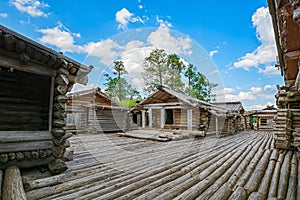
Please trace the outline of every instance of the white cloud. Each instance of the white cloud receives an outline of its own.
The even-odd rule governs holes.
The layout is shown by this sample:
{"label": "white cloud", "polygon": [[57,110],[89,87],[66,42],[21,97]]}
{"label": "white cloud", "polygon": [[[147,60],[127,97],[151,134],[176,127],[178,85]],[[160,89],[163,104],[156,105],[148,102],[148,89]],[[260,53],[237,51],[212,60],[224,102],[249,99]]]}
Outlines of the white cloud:
{"label": "white cloud", "polygon": [[160,19],[157,15],[156,17],[156,21],[159,23],[160,27],[167,28],[171,28],[173,25],[169,22],[165,20]]}
{"label": "white cloud", "polygon": [[257,104],[250,106],[245,106],[246,110],[261,110],[267,107],[268,106],[270,106],[275,105],[276,106],[274,103],[275,102],[268,102],[264,104]]}
{"label": "white cloud", "polygon": [[5,18],[9,17],[8,16],[8,14],[6,13],[0,13],[0,17]]}
{"label": "white cloud", "polygon": [[122,49],[124,48],[114,41],[110,39],[106,39],[108,40],[105,40],[97,42],[91,42],[83,46],[82,47],[82,51],[86,52],[89,56],[94,56],[100,58],[100,61],[105,65],[109,65],[120,55],[120,51],[124,50]]}
{"label": "white cloud", "polygon": [[43,2],[36,0],[10,0],[10,4],[11,4],[16,7],[19,11],[24,12],[28,14],[33,17],[47,17],[51,14],[50,13],[46,13],[43,11],[42,10],[46,8],[51,7],[49,5]]}
{"label": "white cloud", "polygon": [[269,12],[268,8],[262,7],[258,9],[257,10],[252,17],[252,21],[253,25],[256,28],[256,32],[257,38],[261,43],[261,45],[251,53],[247,53],[246,55],[242,57],[236,62],[232,65],[236,68],[242,68],[246,70],[249,70],[249,68],[254,67],[258,67],[258,65],[263,64],[268,64],[276,61],[276,49],[273,29],[272,26],[272,21]]}
{"label": "white cloud", "polygon": [[134,23],[139,22],[144,23],[144,19],[143,21],[142,18],[138,16],[137,17],[133,17],[134,15],[133,13],[129,12],[126,8],[122,8],[122,9],[116,12],[115,17],[116,21],[119,23],[118,28],[119,29],[124,29],[122,30],[126,29],[129,23],[130,22]]}
{"label": "white cloud", "polygon": [[49,44],[58,47],[61,51],[66,52],[78,52],[79,50],[79,48],[75,43],[73,36],[80,37],[80,34],[76,33],[78,34],[71,33],[62,23],[58,22],[58,25],[55,27],[53,28],[41,29],[37,31],[43,34],[43,35],[40,39],[39,37],[39,41],[45,44]]}
{"label": "white cloud", "polygon": [[140,9],[143,9],[145,7],[142,5],[138,5],[139,10]]}
{"label": "white cloud", "polygon": [[271,66],[270,65],[266,66],[263,70],[262,68],[258,68],[258,73],[260,73],[268,76],[275,75],[281,75],[280,70],[274,66]]}
{"label": "white cloud", "polygon": [[252,87],[248,90],[250,91],[236,91],[236,89],[232,88],[223,88],[225,89],[215,91],[214,94],[216,94],[216,100],[219,101],[240,101],[251,100],[249,101],[255,100],[259,97],[262,99],[274,99],[274,96],[276,92],[276,86],[272,85],[266,85],[263,87]]}
{"label": "white cloud", "polygon": [[181,37],[177,38],[172,36],[170,32],[170,29],[165,26],[166,25],[161,25],[157,30],[151,33],[147,39],[150,44],[156,48],[159,48],[164,49],[168,52],[174,53],[176,54],[191,55],[192,53],[191,49],[192,41],[190,38],[186,37]]}
{"label": "white cloud", "polygon": [[212,57],[219,52],[217,51],[219,50],[214,50],[209,52],[209,56]]}

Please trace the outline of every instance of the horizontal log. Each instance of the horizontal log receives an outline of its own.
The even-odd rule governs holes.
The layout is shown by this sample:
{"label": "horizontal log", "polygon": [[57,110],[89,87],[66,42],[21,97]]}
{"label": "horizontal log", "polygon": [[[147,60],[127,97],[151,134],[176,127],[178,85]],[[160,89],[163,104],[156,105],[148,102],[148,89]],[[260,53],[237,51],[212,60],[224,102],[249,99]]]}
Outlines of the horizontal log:
{"label": "horizontal log", "polygon": [[28,142],[5,143],[0,145],[0,153],[7,153],[16,152],[27,151],[40,150],[51,149],[54,145],[52,141],[32,141]]}
{"label": "horizontal log", "polygon": [[22,182],[22,180],[20,170],[19,168],[15,166],[11,166],[6,169],[5,172],[3,184],[3,195],[2,199],[5,200],[11,200],[15,199],[22,200],[26,200],[26,197]]}
{"label": "horizontal log", "polygon": [[18,142],[35,141],[51,141],[53,138],[52,134],[48,131],[0,131],[0,143]]}
{"label": "horizontal log", "polygon": [[27,65],[24,65],[20,64],[19,60],[11,58],[6,56],[0,55],[0,66],[9,68],[12,67],[20,71],[42,75],[47,76],[55,76],[56,74],[56,70],[29,62]]}
{"label": "horizontal log", "polygon": [[52,157],[54,156],[49,156],[43,159],[39,158],[38,159],[34,159],[30,160],[30,162],[26,159],[24,159],[20,161],[17,160],[9,161],[5,163],[1,163],[0,165],[0,169],[5,169],[6,167],[14,165],[19,167],[22,168],[30,168],[45,165],[49,164],[54,158]]}

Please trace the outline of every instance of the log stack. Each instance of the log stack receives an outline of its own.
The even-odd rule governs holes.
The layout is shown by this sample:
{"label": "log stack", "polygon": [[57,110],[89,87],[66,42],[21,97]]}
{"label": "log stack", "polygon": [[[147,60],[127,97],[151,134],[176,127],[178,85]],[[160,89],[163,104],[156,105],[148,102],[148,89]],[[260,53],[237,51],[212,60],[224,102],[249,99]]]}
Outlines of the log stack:
{"label": "log stack", "polygon": [[300,97],[300,93],[297,91],[293,91],[293,88],[279,87],[279,90],[276,96],[278,109],[277,116],[275,120],[276,124],[275,125],[276,131],[274,139],[275,141],[275,147],[281,149],[292,149],[300,147],[300,139],[299,135],[300,129],[300,103],[299,105]]}

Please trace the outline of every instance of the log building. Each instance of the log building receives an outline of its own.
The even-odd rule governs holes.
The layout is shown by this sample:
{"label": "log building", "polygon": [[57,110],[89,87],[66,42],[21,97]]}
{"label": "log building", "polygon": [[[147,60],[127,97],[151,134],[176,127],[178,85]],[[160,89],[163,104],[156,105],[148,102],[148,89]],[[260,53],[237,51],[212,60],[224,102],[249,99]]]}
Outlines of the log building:
{"label": "log building", "polygon": [[87,67],[53,50],[39,44],[1,25],[0,26],[0,171],[5,169],[10,166],[25,168],[43,165],[47,165],[52,173],[55,174],[62,172],[67,168],[64,162],[64,156],[66,152],[66,148],[71,145],[67,139],[71,136],[65,133],[64,127],[66,123],[65,118],[65,104],[68,100],[66,93],[71,90],[74,83],[87,84],[87,75],[91,70],[92,67]]}
{"label": "log building", "polygon": [[128,113],[129,109],[123,107],[115,102],[102,92],[100,88],[93,88],[93,89],[75,92],[68,94],[69,99],[67,105],[67,124],[66,129],[74,132],[87,132],[92,133],[115,132],[126,131],[128,126]]}
{"label": "log building", "polygon": [[131,127],[137,128],[136,127],[166,130],[185,130],[188,132],[197,132],[201,135],[204,135],[208,132],[214,132],[218,135],[225,135],[240,131],[240,112],[243,110],[240,102],[236,103],[208,103],[182,93],[173,90],[164,86],[160,86],[156,92],[140,103],[135,106],[131,111],[132,122]]}
{"label": "log building", "polygon": [[278,92],[276,96],[278,111],[276,125],[275,146],[278,148],[287,149],[300,148],[300,81],[300,72],[299,68],[300,62],[300,31],[299,33],[300,25],[300,4],[299,0],[268,0],[269,8],[272,19],[278,53],[278,66],[284,79],[285,86],[278,86]]}

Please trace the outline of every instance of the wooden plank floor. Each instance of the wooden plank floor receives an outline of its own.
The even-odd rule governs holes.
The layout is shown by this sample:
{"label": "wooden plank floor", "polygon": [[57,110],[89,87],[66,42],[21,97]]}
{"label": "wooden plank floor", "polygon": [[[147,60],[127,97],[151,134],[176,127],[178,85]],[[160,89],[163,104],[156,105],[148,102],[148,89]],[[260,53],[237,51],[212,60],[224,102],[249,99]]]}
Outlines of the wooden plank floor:
{"label": "wooden plank floor", "polygon": [[128,199],[269,199],[300,199],[300,164],[296,152],[273,149],[273,134],[262,132],[244,132],[234,135],[221,138],[211,136],[204,138],[179,140],[164,143],[123,137],[119,137],[115,134],[83,135],[72,136],[71,145],[75,152],[74,160],[68,163],[69,169],[63,174],[50,177],[48,172],[43,173],[36,171],[23,171],[22,176],[25,183],[26,194],[28,199]]}

